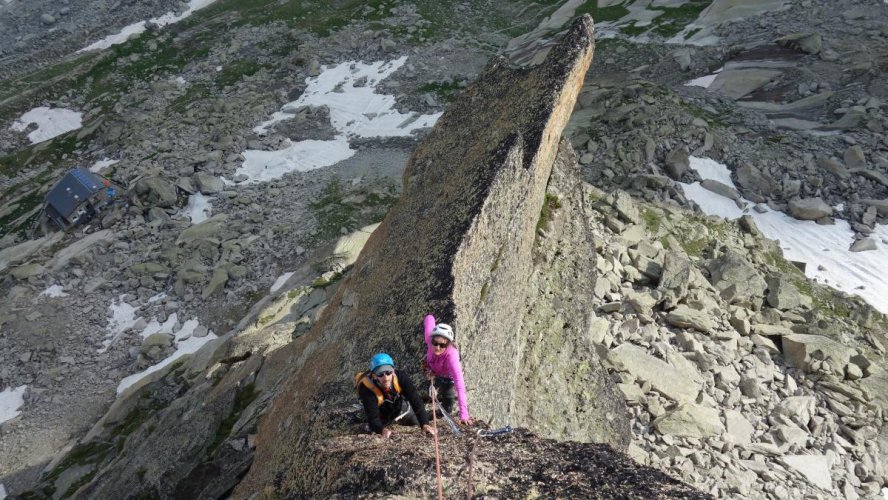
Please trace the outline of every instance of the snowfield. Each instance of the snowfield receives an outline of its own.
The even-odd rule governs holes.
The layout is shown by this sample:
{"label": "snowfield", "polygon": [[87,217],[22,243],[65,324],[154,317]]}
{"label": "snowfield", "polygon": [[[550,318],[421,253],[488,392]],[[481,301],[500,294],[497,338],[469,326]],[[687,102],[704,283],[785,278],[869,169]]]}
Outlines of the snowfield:
{"label": "snowfield", "polygon": [[[698,204],[705,213],[735,220],[743,215],[751,216],[765,237],[778,241],[786,259],[806,263],[806,276],[818,282],[849,294],[860,296],[879,311],[888,314],[888,280],[883,279],[884,262],[888,262],[888,226],[877,226],[871,238],[877,242],[877,250],[862,252],[852,252],[848,250],[853,240],[854,232],[846,220],[835,219],[835,225],[819,225],[812,221],[800,221],[782,212],[770,211],[759,213],[751,209],[754,204],[746,199],[740,200],[746,208],[741,209],[734,201],[705,189],[699,183],[681,184],[686,196]],[[727,167],[711,159],[690,157],[690,166],[704,179],[712,179],[734,187]]]}
{"label": "snowfield", "polygon": [[354,155],[356,151],[350,147],[350,138],[402,137],[411,135],[413,131],[433,126],[442,113],[423,115],[415,112],[401,113],[395,109],[395,96],[376,93],[376,86],[406,63],[407,55],[392,61],[379,61],[366,64],[353,61],[341,63],[330,68],[324,67],[320,75],[306,79],[307,86],[300,98],[285,105],[268,120],[252,129],[259,135],[267,135],[273,126],[282,121],[292,119],[302,107],[325,107],[329,109],[331,126],[337,131],[333,140],[307,140],[295,142],[287,140],[284,148],[275,151],[247,150],[242,153],[245,161],[235,174],[247,178],[246,183],[268,182],[293,171],[304,172],[333,165]]}
{"label": "snowfield", "polygon": [[71,131],[81,128],[83,113],[63,108],[36,107],[21,115],[10,127],[14,131],[23,132],[32,124],[36,124],[37,128],[29,133],[28,137],[32,144],[40,143]]}

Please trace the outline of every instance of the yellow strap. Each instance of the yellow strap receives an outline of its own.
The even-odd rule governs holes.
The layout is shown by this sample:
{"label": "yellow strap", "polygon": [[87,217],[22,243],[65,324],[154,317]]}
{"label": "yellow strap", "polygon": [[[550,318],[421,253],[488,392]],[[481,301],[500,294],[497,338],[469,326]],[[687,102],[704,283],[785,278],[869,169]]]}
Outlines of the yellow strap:
{"label": "yellow strap", "polygon": [[[372,391],[373,391],[377,398],[377,402],[380,407],[384,401],[383,391],[370,379],[370,375],[368,372],[364,377],[360,379],[360,383]],[[401,390],[396,373],[393,377],[393,386],[396,392],[400,395]]]}

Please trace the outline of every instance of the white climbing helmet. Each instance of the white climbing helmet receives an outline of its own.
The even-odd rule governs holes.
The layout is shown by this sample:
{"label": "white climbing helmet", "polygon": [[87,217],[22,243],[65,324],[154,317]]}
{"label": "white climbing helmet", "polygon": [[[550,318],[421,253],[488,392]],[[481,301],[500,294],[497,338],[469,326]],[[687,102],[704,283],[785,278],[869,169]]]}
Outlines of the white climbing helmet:
{"label": "white climbing helmet", "polygon": [[445,338],[450,342],[453,342],[454,338],[453,330],[451,326],[447,324],[439,323],[441,324],[437,324],[431,334],[432,337],[439,336]]}

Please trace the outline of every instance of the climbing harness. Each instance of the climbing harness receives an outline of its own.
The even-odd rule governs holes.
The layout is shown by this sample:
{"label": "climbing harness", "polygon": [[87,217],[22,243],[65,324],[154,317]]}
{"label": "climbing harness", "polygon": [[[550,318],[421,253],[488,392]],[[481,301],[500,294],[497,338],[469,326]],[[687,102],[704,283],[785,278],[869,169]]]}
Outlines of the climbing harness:
{"label": "climbing harness", "polygon": [[515,430],[509,425],[501,428],[491,430],[478,429],[477,434],[480,437],[492,437],[511,433]]}

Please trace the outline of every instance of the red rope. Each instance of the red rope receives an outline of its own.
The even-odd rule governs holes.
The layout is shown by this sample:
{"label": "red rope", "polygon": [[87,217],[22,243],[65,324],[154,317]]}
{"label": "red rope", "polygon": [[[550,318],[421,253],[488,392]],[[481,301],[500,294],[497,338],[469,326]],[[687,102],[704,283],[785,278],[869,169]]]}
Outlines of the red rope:
{"label": "red rope", "polygon": [[434,435],[434,440],[436,460],[437,487],[438,489],[438,499],[443,500],[443,485],[441,471],[441,463],[439,446],[437,428],[436,405],[437,396],[433,381],[430,385],[430,394],[432,398],[432,410],[434,427],[436,431]]}

